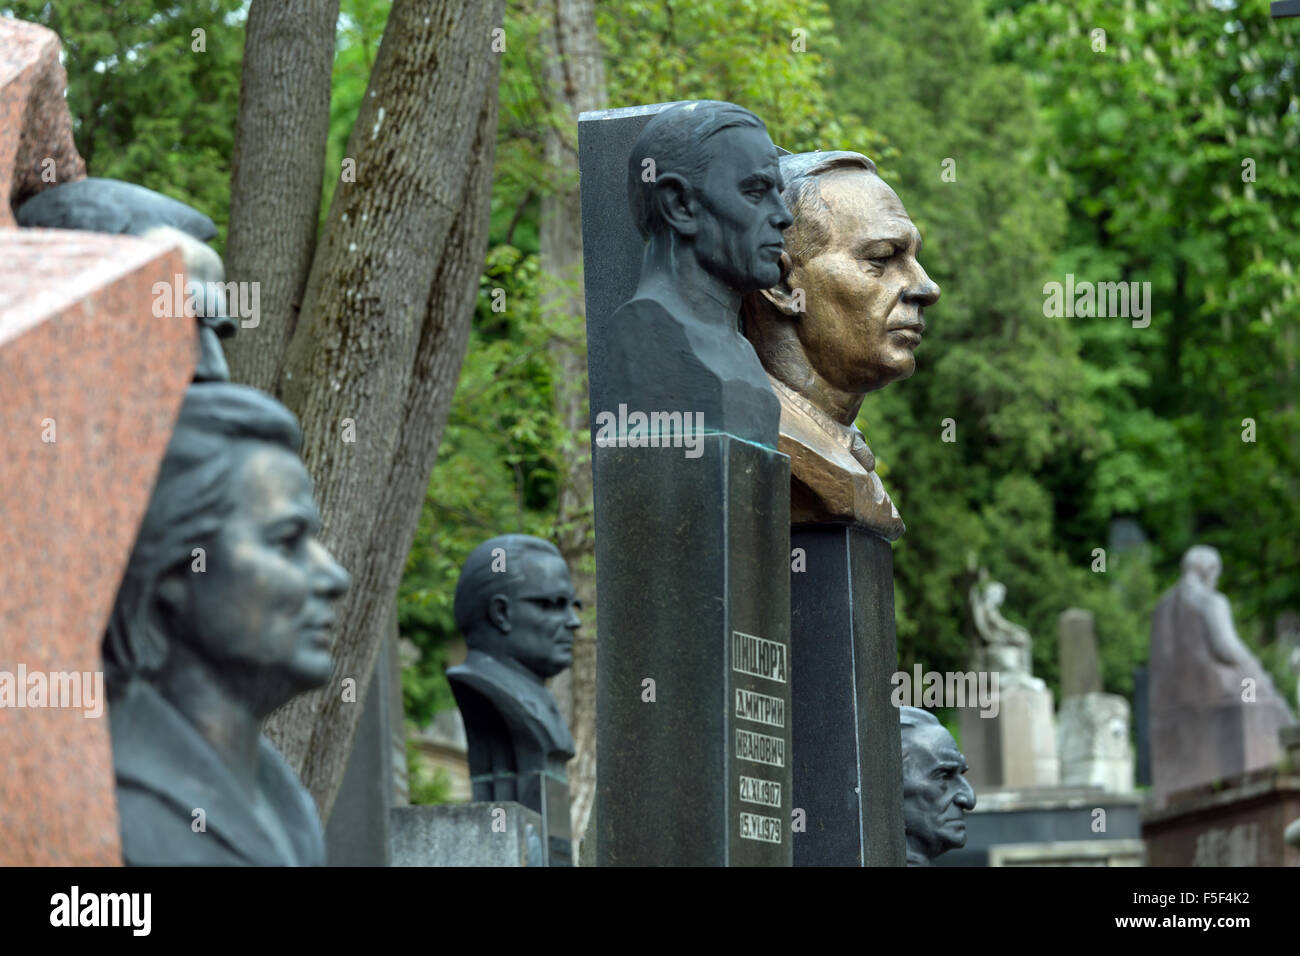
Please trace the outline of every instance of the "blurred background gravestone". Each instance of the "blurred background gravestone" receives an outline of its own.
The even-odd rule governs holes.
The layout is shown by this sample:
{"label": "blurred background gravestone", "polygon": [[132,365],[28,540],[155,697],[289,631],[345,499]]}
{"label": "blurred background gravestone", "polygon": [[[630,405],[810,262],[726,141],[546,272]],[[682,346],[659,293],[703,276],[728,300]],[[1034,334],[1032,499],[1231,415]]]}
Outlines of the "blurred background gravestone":
{"label": "blurred background gravestone", "polygon": [[1066,786],[1086,786],[1125,794],[1133,790],[1133,761],[1129,737],[1130,703],[1121,696],[1102,692],[1094,623],[1091,613],[1080,609],[1071,609],[1061,613],[1059,654],[1062,698],[1058,719],[1058,751],[1061,764],[1061,783]]}

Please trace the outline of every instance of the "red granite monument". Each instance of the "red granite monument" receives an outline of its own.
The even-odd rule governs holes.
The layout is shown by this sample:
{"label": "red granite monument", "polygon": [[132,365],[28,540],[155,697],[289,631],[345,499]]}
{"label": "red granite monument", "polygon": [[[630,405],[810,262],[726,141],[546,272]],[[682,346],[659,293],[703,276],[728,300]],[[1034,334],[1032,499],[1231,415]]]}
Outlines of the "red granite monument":
{"label": "red granite monument", "polygon": [[[196,357],[196,328],[192,317],[155,317],[153,285],[184,271],[180,251],[166,244],[130,237],[13,228],[12,204],[50,185],[84,177],[84,166],[72,145],[56,36],[42,26],[0,19],[0,260],[6,264],[6,281],[0,288],[0,657],[0,865],[118,865],[121,856],[100,648],[108,616]],[[42,180],[41,172],[53,167],[54,181]]]}

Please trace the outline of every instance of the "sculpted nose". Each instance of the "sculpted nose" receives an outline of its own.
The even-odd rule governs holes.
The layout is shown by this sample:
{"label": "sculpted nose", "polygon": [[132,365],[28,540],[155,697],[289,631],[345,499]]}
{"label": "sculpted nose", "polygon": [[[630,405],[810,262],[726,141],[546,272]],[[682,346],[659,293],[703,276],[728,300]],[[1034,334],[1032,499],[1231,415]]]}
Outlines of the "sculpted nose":
{"label": "sculpted nose", "polygon": [[918,262],[916,268],[916,275],[909,288],[904,294],[904,300],[922,307],[926,307],[932,305],[939,300],[941,293],[940,287],[932,280]]}
{"label": "sculpted nose", "polygon": [[960,780],[960,787],[958,793],[953,802],[964,810],[968,811],[973,810],[976,804],[976,797],[973,789],[964,776]]}
{"label": "sculpted nose", "polygon": [[331,599],[338,599],[350,588],[351,578],[348,572],[336,561],[331,553],[320,542],[314,542],[315,546],[318,550],[318,582],[317,591]]}
{"label": "sculpted nose", "polygon": [[571,630],[577,630],[581,625],[581,620],[577,613],[576,606],[572,603],[568,604],[567,618],[565,622],[565,627]]}
{"label": "sculpted nose", "polygon": [[777,210],[773,215],[771,221],[774,226],[782,231],[787,229],[793,224],[793,218],[791,212],[782,199],[778,194],[777,199]]}

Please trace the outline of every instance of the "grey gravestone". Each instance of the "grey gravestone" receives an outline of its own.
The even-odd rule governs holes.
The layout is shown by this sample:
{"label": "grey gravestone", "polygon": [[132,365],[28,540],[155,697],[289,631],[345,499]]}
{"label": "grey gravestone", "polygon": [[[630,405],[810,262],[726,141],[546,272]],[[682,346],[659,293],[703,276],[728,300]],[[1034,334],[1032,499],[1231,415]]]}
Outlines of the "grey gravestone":
{"label": "grey gravestone", "polygon": [[1148,670],[1145,666],[1134,669],[1134,704],[1133,708],[1136,749],[1136,782],[1138,786],[1150,786],[1151,782],[1150,739],[1149,734],[1149,683]]}
{"label": "grey gravestone", "polygon": [[1093,616],[1090,612],[1078,608],[1066,610],[1059,617],[1059,653],[1062,699],[1058,715],[1057,734],[1062,785],[1093,787],[1112,792],[1129,792],[1133,786],[1133,760],[1129,737],[1130,709],[1128,701],[1117,695],[1103,694]]}
{"label": "grey gravestone", "polygon": [[1058,718],[1058,751],[1061,764],[1061,782],[1063,786],[1091,787],[1110,792],[1130,792],[1133,788],[1133,759],[1129,736],[1130,712],[1129,702],[1118,694],[1090,693],[1071,697],[1062,701]]}
{"label": "grey gravestone", "polygon": [[[601,599],[597,691],[597,857],[600,865],[790,865],[789,460],[775,450],[779,409],[774,397],[751,386],[763,373],[751,349],[747,355],[717,322],[709,332],[726,343],[710,366],[707,350],[689,348],[663,309],[627,309],[623,318],[648,319],[667,339],[640,338],[648,366],[664,370],[664,389],[649,381],[623,381],[614,372],[632,361],[639,329],[613,323],[614,314],[636,294],[646,247],[629,210],[629,166],[636,141],[651,119],[672,104],[583,113],[579,132],[596,524],[597,591]],[[641,412],[711,413],[694,448],[623,446],[600,442],[600,414],[613,414],[621,403]],[[646,406],[629,389],[639,382],[651,401],[677,401],[677,407]],[[692,371],[675,372],[673,354]]]}
{"label": "grey gravestone", "polygon": [[542,838],[543,827],[541,815],[515,802],[481,802],[455,805],[393,807],[390,812],[392,866],[488,867],[545,865]]}
{"label": "grey gravestone", "polygon": [[1076,608],[1064,611],[1059,618],[1059,654],[1062,701],[1074,696],[1102,692],[1097,645],[1094,629],[1093,615],[1088,611]]}
{"label": "grey gravestone", "polygon": [[[968,836],[964,847],[948,852],[933,862],[942,868],[1017,864],[1010,861],[998,865],[997,857],[1020,856],[1019,865],[1141,865],[1141,797],[1136,794],[1117,794],[1090,789],[1061,787],[979,792],[979,804],[964,817]],[[1095,829],[1100,818],[1096,811],[1104,811],[1105,831]]]}
{"label": "grey gravestone", "polygon": [[357,728],[340,789],[335,799],[325,830],[328,864],[334,866],[384,866],[390,863],[389,811],[394,802],[394,749],[392,745],[392,699],[395,693],[400,699],[400,675],[394,675],[395,641],[389,636],[380,649],[364,698],[362,716]]}
{"label": "grey gravestone", "polygon": [[907,855],[903,828],[902,753],[895,709],[890,699],[890,678],[896,667],[895,625],[891,545],[884,538],[856,527],[826,525],[792,529],[791,544],[797,556],[800,548],[807,566],[791,570],[791,643],[796,652],[792,680],[794,803],[805,815],[806,830],[794,833],[794,865],[903,866]]}

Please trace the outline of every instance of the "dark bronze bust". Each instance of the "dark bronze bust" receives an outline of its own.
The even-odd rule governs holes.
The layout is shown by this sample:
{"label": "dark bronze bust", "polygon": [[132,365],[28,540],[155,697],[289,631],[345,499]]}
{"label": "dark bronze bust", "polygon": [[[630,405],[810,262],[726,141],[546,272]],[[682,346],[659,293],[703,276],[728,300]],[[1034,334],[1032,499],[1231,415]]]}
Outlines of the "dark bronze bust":
{"label": "dark bronze bust", "polygon": [[752,347],[738,331],[741,296],[778,282],[783,229],[792,221],[779,193],[782,185],[777,153],[760,118],[733,103],[697,101],[667,107],[645,125],[629,157],[628,180],[631,214],[645,242],[639,282],[634,296],[613,315],[609,362],[615,410],[621,402],[633,411],[701,412],[706,433],[720,432],[775,448],[780,410]]}
{"label": "dark bronze bust", "polygon": [[871,159],[854,152],[818,152],[782,156],[783,197],[795,217],[786,232],[780,282],[748,296],[744,304],[744,328],[772,382],[781,404],[780,450],[791,457],[791,524],[839,523],[862,527],[892,541],[901,536],[905,525],[875,471],[875,458],[854,423],[866,394],[911,375],[915,367],[914,352],[925,329],[922,309],[937,302],[941,291],[917,261],[922,239],[895,192],[879,178]]}
{"label": "dark bronze bust", "polygon": [[85,231],[139,236],[179,244],[186,269],[186,296],[192,296],[197,308],[198,350],[194,381],[229,381],[229,371],[219,339],[233,337],[238,325],[229,315],[224,292],[224,266],[219,256],[207,243],[218,235],[213,220],[184,203],[138,185],[110,179],[91,178],[62,184],[43,191],[24,203],[15,213],[18,224],[25,227],[74,229]]}
{"label": "dark bronze bust", "polygon": [[965,846],[966,839],[965,813],[973,809],[976,803],[975,792],[964,776],[967,769],[966,760],[950,734],[931,713],[918,708],[905,706],[899,708],[902,739],[903,793],[908,866],[929,866],[934,858],[951,849]]}
{"label": "dark bronze bust", "polygon": [[267,715],[296,696],[330,681],[334,603],[349,587],[349,576],[317,539],[320,524],[310,479],[297,453],[302,437],[293,413],[262,392],[225,382],[190,385],[113,609],[103,648],[124,860],[132,865],[322,865],[325,849],[316,806],[291,769],[260,732]]}
{"label": "dark bronze bust", "polygon": [[574,754],[574,743],[568,727],[544,681],[571,667],[574,633],[581,623],[567,566],[557,549],[547,541],[526,535],[505,535],[485,541],[472,552],[460,573],[455,596],[455,617],[469,648],[466,662],[446,672],[465,723],[475,801],[514,800],[542,814],[546,828],[551,866],[571,862],[569,811],[566,766]]}

